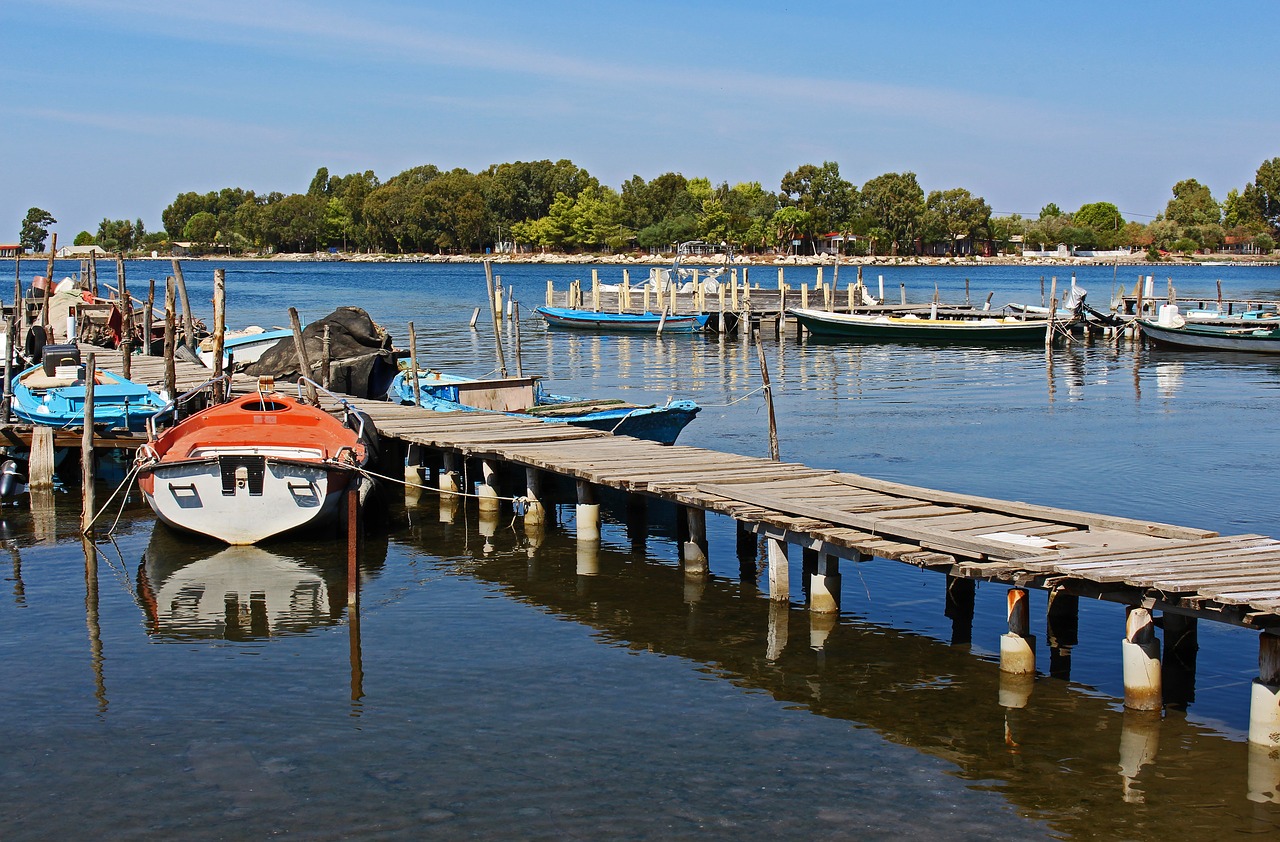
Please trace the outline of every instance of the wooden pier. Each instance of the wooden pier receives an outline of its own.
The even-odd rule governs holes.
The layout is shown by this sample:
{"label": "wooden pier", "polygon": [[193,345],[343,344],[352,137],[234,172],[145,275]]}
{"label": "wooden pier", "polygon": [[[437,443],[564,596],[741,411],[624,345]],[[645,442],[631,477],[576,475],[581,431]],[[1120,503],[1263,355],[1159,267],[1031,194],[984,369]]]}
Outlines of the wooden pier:
{"label": "wooden pier", "polygon": [[[577,538],[588,546],[599,541],[599,489],[611,489],[631,496],[633,517],[645,518],[644,499],[664,500],[678,506],[683,573],[694,579],[708,576],[706,512],[729,516],[737,522],[739,553],[754,559],[760,538],[765,542],[770,600],[790,602],[789,546],[800,547],[809,609],[817,614],[839,611],[839,562],[876,556],[938,571],[948,577],[948,615],[973,613],[972,583],[986,580],[1009,585],[1009,632],[1001,640],[1001,669],[1014,675],[1036,672],[1034,642],[1029,633],[1027,587],[1050,593],[1050,622],[1071,623],[1080,596],[1127,605],[1123,634],[1126,706],[1150,710],[1161,708],[1159,624],[1168,636],[1186,633],[1201,618],[1261,631],[1260,676],[1254,683],[1250,741],[1280,748],[1280,541],[1261,535],[1222,536],[1207,530],[921,488],[838,471],[678,445],[667,446],[566,425],[491,413],[443,413],[352,397],[348,402],[369,414],[379,429],[386,453],[381,470],[388,474],[402,467],[413,482],[429,477],[441,492],[441,513],[456,506],[458,493],[477,497],[481,511],[495,512],[509,499],[535,529],[545,516],[544,479],[551,474],[575,482]],[[161,358],[134,357],[133,379],[155,385],[164,378]],[[208,370],[178,362],[179,389],[207,380]],[[118,353],[96,349],[101,367],[118,366]],[[253,380],[239,376],[235,390],[253,389]]]}

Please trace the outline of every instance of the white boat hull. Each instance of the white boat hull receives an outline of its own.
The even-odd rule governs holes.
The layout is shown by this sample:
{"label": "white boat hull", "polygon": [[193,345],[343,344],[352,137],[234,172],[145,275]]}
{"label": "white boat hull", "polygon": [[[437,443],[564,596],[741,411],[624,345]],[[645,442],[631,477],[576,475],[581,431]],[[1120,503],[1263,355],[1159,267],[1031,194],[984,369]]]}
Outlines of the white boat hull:
{"label": "white boat hull", "polygon": [[161,520],[173,527],[207,535],[234,545],[252,544],[275,535],[325,520],[335,513],[345,490],[351,483],[340,483],[334,488],[332,469],[325,466],[283,462],[266,458],[260,482],[247,471],[237,472],[229,482],[224,482],[222,467],[217,460],[196,462],[160,463],[151,468],[151,493],[145,492],[149,504]]}

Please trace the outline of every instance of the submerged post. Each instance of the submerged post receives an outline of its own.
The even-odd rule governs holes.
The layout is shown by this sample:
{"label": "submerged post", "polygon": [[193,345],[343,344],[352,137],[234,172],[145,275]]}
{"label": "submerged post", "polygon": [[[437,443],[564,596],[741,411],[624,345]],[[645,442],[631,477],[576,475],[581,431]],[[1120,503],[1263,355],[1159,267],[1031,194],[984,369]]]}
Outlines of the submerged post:
{"label": "submerged post", "polygon": [[408,331],[410,347],[410,356],[413,400],[415,405],[421,405],[421,389],[418,360],[417,351],[418,344],[414,322],[410,321],[408,324]]}
{"label": "submerged post", "polygon": [[[214,274],[213,307],[213,372],[215,378],[220,378],[224,372],[225,322],[225,309],[226,297],[224,269],[215,269]],[[216,381],[213,385],[213,399],[215,403],[221,402],[224,398],[223,384]]]}
{"label": "submerged post", "polygon": [[760,341],[760,333],[758,329],[753,332],[763,384],[763,389],[766,401],[769,429],[770,458],[774,461],[780,461],[780,455],[776,421],[771,386],[765,354]]}
{"label": "submerged post", "polygon": [[290,316],[296,355],[298,361],[301,376],[306,377],[308,381],[305,385],[309,401],[314,405],[319,404],[318,393],[312,380],[313,376],[313,371],[306,351],[300,319],[296,308],[290,307],[288,311]]}
{"label": "submerged post", "polygon": [[86,366],[83,425],[81,445],[82,475],[82,505],[81,524],[82,532],[86,533],[90,530],[95,508],[95,469],[93,436],[96,362],[95,353],[91,352],[87,356]]}
{"label": "submerged post", "polygon": [[1000,643],[1000,671],[1016,675],[1029,675],[1035,673],[1035,638],[1030,634],[1029,623],[1029,596],[1026,589],[1014,587],[1007,592],[1007,604],[1008,632],[1002,636]]}
{"label": "submerged post", "polygon": [[[166,279],[165,306],[164,363],[165,367],[164,380],[164,387],[170,400],[177,398],[176,385],[176,365],[175,361],[176,339],[176,292],[174,278],[171,276]],[[178,407],[175,407],[175,420]]]}
{"label": "submerged post", "polygon": [[1125,627],[1125,638],[1122,643],[1123,680],[1124,684],[1124,706],[1131,709],[1155,711],[1162,709],[1162,672],[1160,662],[1160,643],[1155,634],[1155,624],[1150,610],[1142,607],[1131,607],[1127,613]]}
{"label": "submerged post", "polygon": [[502,377],[507,377],[507,371],[502,342],[500,319],[492,270],[491,261],[485,260],[484,267],[493,325],[498,368]]}
{"label": "submerged post", "polygon": [[191,308],[180,261],[176,257],[171,262],[183,313],[183,343],[190,349],[194,350],[196,343],[195,337],[194,318]]}
{"label": "submerged post", "polygon": [[1272,749],[1280,747],[1280,636],[1263,631],[1259,639],[1259,673],[1252,683],[1248,742],[1267,748]]}

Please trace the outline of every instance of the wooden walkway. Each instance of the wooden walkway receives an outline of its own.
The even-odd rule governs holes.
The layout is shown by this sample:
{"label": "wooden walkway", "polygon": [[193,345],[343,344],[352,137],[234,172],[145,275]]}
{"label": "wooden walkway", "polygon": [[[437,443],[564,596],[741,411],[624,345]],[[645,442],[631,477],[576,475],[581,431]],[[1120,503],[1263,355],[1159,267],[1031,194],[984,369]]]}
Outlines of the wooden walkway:
{"label": "wooden walkway", "polygon": [[[571,426],[490,413],[440,413],[353,397],[349,402],[371,415],[384,438],[468,457],[538,469],[602,487],[664,499],[686,507],[728,515],[752,531],[828,555],[853,559],[876,556],[937,570],[955,576],[1058,591],[1257,628],[1280,628],[1280,541],[1260,535],[1221,536],[1206,530],[925,489],[837,471],[677,445],[669,447]],[[160,358],[133,358],[133,377],[140,382],[158,384],[164,377]],[[179,389],[192,387],[207,379],[208,370],[178,362]],[[118,355],[95,348],[102,366],[118,366]],[[236,388],[252,388],[252,379],[239,377]]]}

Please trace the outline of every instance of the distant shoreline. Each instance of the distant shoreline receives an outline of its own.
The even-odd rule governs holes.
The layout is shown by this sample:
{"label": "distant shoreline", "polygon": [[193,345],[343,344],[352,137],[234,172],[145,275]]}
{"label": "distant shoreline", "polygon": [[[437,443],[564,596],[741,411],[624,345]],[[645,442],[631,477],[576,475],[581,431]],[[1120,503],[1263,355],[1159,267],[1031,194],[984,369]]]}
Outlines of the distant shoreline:
{"label": "distant shoreline", "polygon": [[[336,253],[280,253],[269,255],[229,255],[223,254],[176,257],[182,261],[226,261],[230,260],[293,262],[439,263],[478,264],[488,260],[495,264],[538,265],[577,265],[670,266],[673,256],[620,254],[607,255],[587,254],[471,255],[361,253],[340,252]],[[911,256],[842,257],[838,265],[848,268],[897,266],[910,267],[1045,266],[1150,266],[1243,265],[1280,266],[1280,256],[1242,255],[1168,255],[1158,262],[1149,261],[1144,252],[1125,257],[1027,257],[1010,255],[991,257],[945,257]],[[735,255],[728,264],[734,267],[836,267],[836,259],[830,255]],[[727,264],[723,255],[685,255],[680,258],[681,265],[718,267]],[[173,256],[133,254],[127,260],[171,260]],[[22,255],[25,261],[48,261],[48,253]],[[57,260],[87,259],[80,256],[67,256]],[[111,256],[101,256],[102,261],[111,260]]]}

